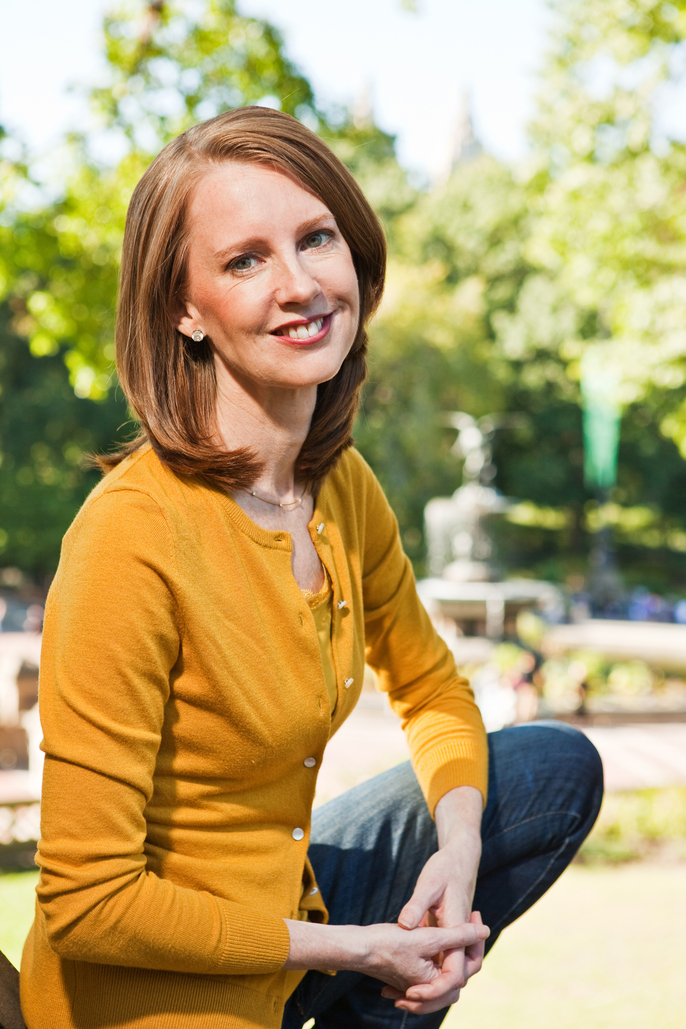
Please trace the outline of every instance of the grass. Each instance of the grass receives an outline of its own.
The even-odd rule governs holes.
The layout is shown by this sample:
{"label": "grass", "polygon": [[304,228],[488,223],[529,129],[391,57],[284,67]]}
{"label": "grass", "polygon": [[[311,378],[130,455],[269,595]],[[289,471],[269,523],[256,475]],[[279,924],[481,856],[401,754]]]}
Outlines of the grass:
{"label": "grass", "polygon": [[667,855],[674,859],[686,859],[686,786],[650,789],[606,794],[598,821],[580,851],[576,861],[584,864],[619,863]]}
{"label": "grass", "polygon": [[35,899],[35,889],[38,879],[38,871],[23,872],[0,874],[0,950],[19,968],[23,944],[33,919]]}
{"label": "grass", "polygon": [[649,862],[621,867],[572,866],[534,908],[504,932],[476,978],[470,983],[444,1023],[445,1029],[612,1029],[683,1029],[686,1004],[686,865],[667,866]]}

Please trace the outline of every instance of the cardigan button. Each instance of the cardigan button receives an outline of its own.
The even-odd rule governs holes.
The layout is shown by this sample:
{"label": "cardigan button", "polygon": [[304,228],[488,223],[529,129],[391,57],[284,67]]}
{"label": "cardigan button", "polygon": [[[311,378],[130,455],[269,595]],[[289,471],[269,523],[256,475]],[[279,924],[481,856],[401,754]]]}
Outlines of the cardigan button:
{"label": "cardigan button", "polygon": [[292,832],[292,836],[294,840],[299,841],[303,839],[305,834],[303,828],[296,827]]}
{"label": "cardigan button", "polygon": [[324,522],[317,524],[317,533],[320,534],[322,533],[325,527],[325,523]]}
{"label": "cardigan button", "polygon": [[344,681],[344,685],[347,690],[354,682],[354,678],[349,678]]}
{"label": "cardigan button", "polygon": [[342,600],[337,603],[337,606],[339,610],[347,606],[347,602],[346,600]]}
{"label": "cardigan button", "polygon": [[309,756],[303,760],[304,765],[308,768],[313,768],[316,764],[316,757]]}
{"label": "cardigan button", "polygon": [[313,887],[310,891],[310,896],[317,894],[319,892],[318,887]]}

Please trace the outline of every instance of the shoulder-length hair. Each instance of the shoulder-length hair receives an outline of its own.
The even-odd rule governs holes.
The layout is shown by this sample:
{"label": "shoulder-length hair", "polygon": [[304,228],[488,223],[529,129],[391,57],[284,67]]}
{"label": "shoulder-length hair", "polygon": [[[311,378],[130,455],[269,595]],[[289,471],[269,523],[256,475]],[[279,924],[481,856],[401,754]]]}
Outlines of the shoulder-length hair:
{"label": "shoulder-length hair", "polygon": [[227,161],[265,164],[285,172],[322,201],[332,213],[352,255],[360,289],[360,320],[352,347],[335,377],[319,385],[311,426],[296,463],[296,477],[314,488],[335,465],[342,452],[353,443],[351,432],[366,371],[367,323],[380,302],[384,284],[386,247],[382,226],[352,175],[317,135],[288,114],[257,106],[233,110],[187,130],[162,150],[136,186],[128,211],[124,236],[116,333],[116,363],[120,384],[142,428],[137,437],[116,452],[98,457],[102,470],[110,469],[148,440],[161,460],[181,476],[198,476],[223,490],[245,489],[253,485],[262,466],[250,448],[228,451],[217,442],[214,425],[216,394],[215,364],[208,342],[196,343],[177,330],[172,321],[173,299],[184,298],[187,282],[188,229],[187,212],[195,186],[211,166]]}

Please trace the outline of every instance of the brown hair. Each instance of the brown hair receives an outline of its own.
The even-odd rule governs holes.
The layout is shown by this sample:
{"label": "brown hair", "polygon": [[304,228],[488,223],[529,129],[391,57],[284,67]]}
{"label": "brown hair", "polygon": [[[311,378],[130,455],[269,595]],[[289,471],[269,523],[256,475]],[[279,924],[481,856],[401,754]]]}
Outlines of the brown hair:
{"label": "brown hair", "polygon": [[96,459],[103,470],[110,469],[148,440],[161,460],[182,476],[197,475],[224,490],[251,487],[261,468],[256,455],[248,449],[226,451],[212,439],[216,386],[214,359],[208,343],[194,344],[171,323],[172,298],[185,294],[188,241],[186,212],[195,186],[210,165],[231,161],[267,164],[287,173],[322,201],[332,213],[352,255],[360,289],[360,321],[352,347],[335,377],[319,386],[311,426],[296,463],[296,475],[313,487],[331,470],[344,450],[352,444],[351,430],[366,373],[367,323],[381,299],[385,272],[386,246],[382,227],[352,175],[319,137],[290,115],[261,107],[245,107],[222,114],[183,133],[160,152],[135,188],[128,211],[124,236],[116,335],[117,370],[122,387],[142,427],[138,437],[116,452]]}

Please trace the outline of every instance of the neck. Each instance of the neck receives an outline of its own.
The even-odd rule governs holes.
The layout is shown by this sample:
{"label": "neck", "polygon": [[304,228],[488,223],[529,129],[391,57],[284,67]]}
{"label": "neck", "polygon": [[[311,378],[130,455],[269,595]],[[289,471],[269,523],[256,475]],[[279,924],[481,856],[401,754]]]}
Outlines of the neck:
{"label": "neck", "polygon": [[288,502],[300,495],[295,478],[295,463],[308,433],[316,400],[316,386],[289,389],[275,388],[256,389],[253,383],[238,383],[231,375],[217,375],[216,427],[224,446],[230,450],[245,448],[255,453],[263,468],[254,485],[255,491],[273,501]]}

